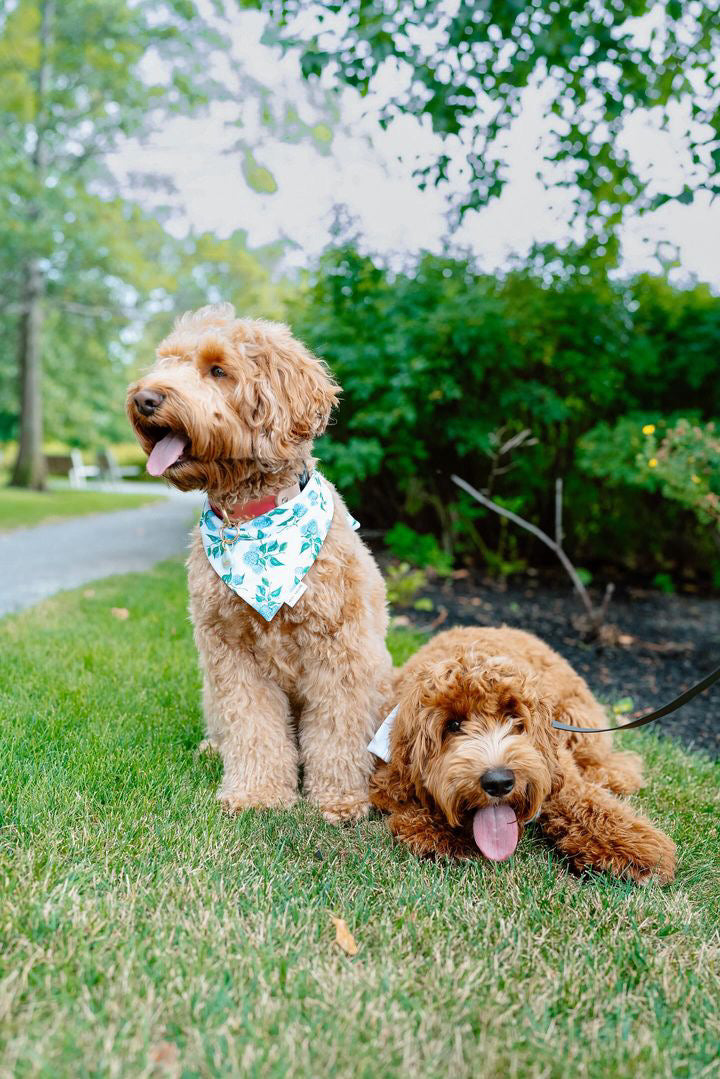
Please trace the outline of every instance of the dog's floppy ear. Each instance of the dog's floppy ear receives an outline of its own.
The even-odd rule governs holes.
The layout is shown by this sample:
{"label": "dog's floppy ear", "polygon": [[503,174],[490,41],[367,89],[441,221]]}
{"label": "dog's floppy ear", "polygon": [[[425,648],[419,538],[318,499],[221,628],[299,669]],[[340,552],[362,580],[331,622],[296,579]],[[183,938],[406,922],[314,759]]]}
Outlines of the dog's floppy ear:
{"label": "dog's floppy ear", "polygon": [[427,703],[427,682],[420,679],[401,699],[390,739],[391,755],[391,767],[394,771],[399,788],[405,789],[407,799],[424,801],[424,794],[422,775],[424,765],[439,748],[439,738],[436,731],[423,722],[425,707]]}
{"label": "dog's floppy ear", "polygon": [[565,781],[565,772],[559,752],[559,739],[558,732],[552,725],[554,719],[562,719],[557,707],[553,707],[540,697],[537,704],[539,722],[537,730],[537,736],[548,762],[551,776],[551,787],[550,794],[554,795],[561,789]]}
{"label": "dog's floppy ear", "polygon": [[403,805],[414,799],[415,783],[411,764],[413,744],[412,739],[407,736],[407,729],[403,725],[399,708],[397,717],[390,737],[391,759],[383,770],[387,789],[392,792],[392,796],[397,805]]}
{"label": "dog's floppy ear", "polygon": [[323,434],[328,424],[332,410],[338,402],[341,390],[322,361],[299,345],[303,361],[301,366],[295,412],[292,423],[292,433],[300,441],[316,438]]}
{"label": "dog's floppy ear", "polygon": [[[261,371],[261,381],[259,398],[270,394],[272,401],[266,401],[266,410],[275,414],[272,418],[276,424],[279,419],[287,436],[299,442],[318,437],[325,430],[333,407],[337,404],[340,389],[325,364],[292,335],[288,327],[281,324],[263,324],[253,349],[254,358]],[[259,399],[259,410],[263,412],[263,405]]]}
{"label": "dog's floppy ear", "polygon": [[417,801],[417,789],[416,744],[418,729],[413,720],[417,713],[422,689],[417,683],[410,692],[402,695],[400,702],[394,710],[394,718],[389,738],[390,759],[377,767],[372,780],[373,795],[372,800],[375,807],[389,811],[395,811]]}

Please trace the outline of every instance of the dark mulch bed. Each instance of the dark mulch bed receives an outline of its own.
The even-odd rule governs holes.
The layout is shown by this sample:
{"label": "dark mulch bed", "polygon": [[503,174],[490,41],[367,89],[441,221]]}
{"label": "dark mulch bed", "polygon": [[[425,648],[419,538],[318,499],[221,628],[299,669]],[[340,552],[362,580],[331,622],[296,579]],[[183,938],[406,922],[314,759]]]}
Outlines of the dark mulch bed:
{"label": "dark mulch bed", "polygon": [[[395,615],[407,617],[412,625],[437,631],[457,625],[508,625],[534,632],[562,654],[585,678],[602,701],[612,704],[623,698],[633,698],[633,711],[616,719],[619,723],[670,701],[720,664],[720,600],[680,594],[670,595],[629,587],[619,588],[609,608],[609,619],[619,632],[621,644],[610,646],[584,643],[571,621],[582,609],[572,589],[531,579],[502,586],[487,580],[473,581],[470,576],[430,585],[422,594],[433,600],[433,612],[396,609]],[[720,683],[670,717],[660,720],[652,727],[681,741],[686,746],[720,757]]]}

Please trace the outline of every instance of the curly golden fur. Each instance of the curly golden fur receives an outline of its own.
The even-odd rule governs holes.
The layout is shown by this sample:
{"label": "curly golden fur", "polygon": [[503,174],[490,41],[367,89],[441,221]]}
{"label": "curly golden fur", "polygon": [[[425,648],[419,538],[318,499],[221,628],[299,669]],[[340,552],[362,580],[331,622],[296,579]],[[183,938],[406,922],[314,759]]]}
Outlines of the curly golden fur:
{"label": "curly golden fur", "polygon": [[[299,765],[303,765],[305,793],[331,822],[362,817],[368,810],[368,780],[373,761],[366,747],[378,723],[391,680],[391,661],[384,642],[387,625],[385,587],[370,553],[349,526],[343,502],[333,490],[335,509],[332,524],[316,561],[304,579],[308,589],[293,608],[285,606],[268,623],[219,579],[206,557],[198,530],[194,532],[188,566],[190,609],[204,677],[204,708],[209,744],[221,753],[225,771],[218,796],[228,810],[291,806],[297,798]],[[295,339],[285,325],[235,317],[232,306],[224,304],[185,314],[157,350],[157,362],[147,376],[128,387],[127,412],[146,453],[168,432],[184,434],[189,441],[183,456],[165,471],[166,479],[182,490],[203,489],[220,510],[286,489],[314,465],[311,440],[323,432],[340,391],[324,364]],[[150,418],[142,413],[135,398],[144,389],[163,396]],[[219,366],[223,377],[211,375]]]}
{"label": "curly golden fur", "polygon": [[[473,838],[472,819],[478,808],[507,802],[513,809],[520,828],[538,815],[540,827],[577,870],[598,870],[643,881],[653,876],[666,883],[675,875],[675,847],[671,840],[616,795],[630,794],[643,784],[638,756],[614,751],[610,734],[583,735],[558,731],[551,726],[553,719],[577,726],[604,727],[607,718],[582,678],[554,651],[529,633],[506,628],[457,629],[438,635],[410,659],[396,676],[393,699],[399,706],[390,740],[391,762],[379,764],[371,781],[371,804],[388,813],[391,831],[420,855],[477,857],[481,854]],[[509,771],[515,784],[509,794],[499,797],[488,795],[481,778],[498,767]]]}

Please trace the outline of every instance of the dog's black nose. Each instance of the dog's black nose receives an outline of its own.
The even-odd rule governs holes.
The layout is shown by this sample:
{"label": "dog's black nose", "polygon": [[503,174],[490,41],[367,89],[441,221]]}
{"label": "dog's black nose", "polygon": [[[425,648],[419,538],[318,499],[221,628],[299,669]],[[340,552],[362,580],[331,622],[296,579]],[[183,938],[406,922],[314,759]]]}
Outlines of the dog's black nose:
{"label": "dog's black nose", "polygon": [[134,395],[134,401],[138,409],[144,416],[151,416],[160,405],[164,399],[165,395],[156,391],[148,390],[141,390]]}
{"label": "dog's black nose", "polygon": [[481,777],[481,786],[486,793],[494,797],[500,797],[508,794],[513,790],[515,783],[515,775],[510,769],[500,768],[487,770]]}

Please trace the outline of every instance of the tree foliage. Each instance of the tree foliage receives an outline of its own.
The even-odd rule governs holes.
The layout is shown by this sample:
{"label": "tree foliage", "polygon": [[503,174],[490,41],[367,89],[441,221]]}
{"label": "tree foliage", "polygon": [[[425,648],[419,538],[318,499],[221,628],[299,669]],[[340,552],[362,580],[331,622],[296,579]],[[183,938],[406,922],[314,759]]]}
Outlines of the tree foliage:
{"label": "tree foliage", "polygon": [[123,435],[122,404],[129,360],[146,361],[175,312],[219,298],[236,300],[240,310],[277,315],[280,292],[270,280],[280,249],[248,252],[246,235],[239,231],[224,239],[192,233],[180,240],[164,231],[164,214],[144,215],[136,200],[144,188],[161,188],[172,180],[150,174],[121,182],[108,165],[109,155],[131,137],[140,137],[177,113],[187,115],[211,102],[234,99],[238,102],[236,152],[248,184],[265,193],[274,191],[275,179],[257,159],[242,123],[250,107],[262,130],[291,141],[308,139],[322,152],[327,151],[333,114],[327,94],[309,94],[303,119],[297,101],[271,92],[251,73],[228,62],[230,43],[222,0],[9,0],[0,10],[0,427],[0,440],[20,437],[20,453],[14,472],[15,483],[42,485],[42,437],[94,445]]}
{"label": "tree foliage", "polygon": [[[309,7],[301,0],[257,0],[257,5],[271,13],[271,38],[301,49],[303,71],[308,78],[331,75],[367,95],[379,73],[395,68],[394,88],[380,114],[385,125],[403,113],[427,121],[443,143],[438,156],[417,165],[421,183],[444,183],[453,173],[454,163],[460,159],[460,210],[476,209],[501,192],[506,179],[504,138],[530,87],[541,88],[551,121],[545,150],[550,182],[577,187],[577,209],[600,235],[611,232],[629,206],[642,209],[672,197],[691,202],[694,190],[705,188],[717,194],[720,168],[720,47],[720,20],[717,0],[595,0],[533,0],[532,4],[498,0],[318,0]],[[680,107],[688,106],[686,145],[692,164],[683,186],[648,193],[622,137],[625,121],[642,109],[661,127]]]}
{"label": "tree foliage", "polygon": [[[459,495],[449,480],[454,471],[552,532],[554,479],[565,477],[568,545],[582,561],[619,560],[630,566],[667,560],[689,561],[697,533],[678,525],[680,511],[662,505],[656,488],[640,495],[627,478],[605,488],[594,479],[587,452],[579,458],[578,443],[595,428],[600,453],[617,418],[631,412],[639,441],[630,454],[633,462],[643,439],[642,426],[672,412],[709,418],[720,415],[720,388],[714,373],[720,340],[720,300],[703,286],[680,290],[653,276],[611,283],[605,276],[566,272],[551,280],[526,268],[511,270],[501,278],[481,273],[467,259],[425,255],[403,272],[393,273],[348,243],[325,254],[305,295],[292,312],[293,326],[331,365],[345,391],[336,422],[318,448],[324,465],[363,513],[365,524],[388,529],[398,518],[422,532],[439,535],[447,552],[490,557],[502,548],[507,561],[528,549],[523,538],[511,541],[497,521]],[[624,431],[609,452],[612,459],[622,459]],[[533,436],[512,450],[512,436],[529,429]]]}
{"label": "tree foliage", "polygon": [[[137,134],[170,113],[202,104],[215,86],[207,70],[208,49],[217,42],[194,3],[184,0],[146,0],[142,4],[111,0],[10,0],[0,16],[0,190],[0,268],[4,319],[17,318],[16,332],[8,337],[15,345],[21,385],[20,448],[13,475],[15,483],[43,486],[42,433],[42,372],[48,341],[46,332],[62,322],[61,312],[116,322],[125,308],[137,298],[139,260],[128,244],[133,207],[124,205],[118,186],[106,163],[108,154],[126,136]],[[82,337],[81,323],[62,335],[51,362],[58,363],[72,341]],[[103,363],[95,340],[85,351],[80,364]]]}
{"label": "tree foliage", "polygon": [[[44,326],[44,361],[45,439],[66,444],[99,448],[129,437],[124,410],[125,388],[134,371],[149,367],[158,341],[168,332],[174,318],[185,310],[223,299],[234,302],[240,312],[267,317],[282,317],[285,286],[275,281],[276,268],[283,249],[274,245],[250,251],[245,232],[239,231],[224,239],[205,233],[191,233],[181,238],[174,237],[130,203],[122,200],[97,200],[97,218],[87,227],[86,240],[93,248],[76,250],[77,262],[67,268],[64,283],[72,281],[82,302],[65,302],[51,286]],[[16,321],[12,311],[0,319],[0,325],[8,330],[0,338],[0,442],[17,438],[20,417],[13,329]]]}

